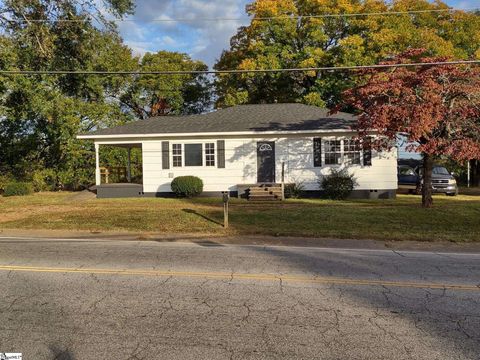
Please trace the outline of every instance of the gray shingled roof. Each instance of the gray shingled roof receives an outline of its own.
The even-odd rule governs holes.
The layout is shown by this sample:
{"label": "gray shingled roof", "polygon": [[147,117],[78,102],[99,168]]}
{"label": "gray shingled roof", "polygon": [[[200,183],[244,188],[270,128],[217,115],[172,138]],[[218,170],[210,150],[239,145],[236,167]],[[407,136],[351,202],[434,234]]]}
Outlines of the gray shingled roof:
{"label": "gray shingled roof", "polygon": [[300,104],[261,104],[259,105],[242,105],[228,108],[201,115],[155,117],[150,119],[133,122],[123,126],[100,130],[86,134],[91,136],[98,135],[134,135],[183,133],[187,134],[204,133],[250,132],[283,131],[335,130],[350,130],[355,121],[355,115],[344,113],[338,113],[334,115],[329,115],[329,110],[322,108]]}

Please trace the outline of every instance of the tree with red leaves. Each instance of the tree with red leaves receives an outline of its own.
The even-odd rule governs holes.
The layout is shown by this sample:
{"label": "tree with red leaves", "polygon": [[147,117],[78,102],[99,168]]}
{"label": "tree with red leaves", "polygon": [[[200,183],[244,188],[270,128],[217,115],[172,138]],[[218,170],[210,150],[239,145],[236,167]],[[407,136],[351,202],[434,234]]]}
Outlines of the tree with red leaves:
{"label": "tree with red leaves", "polygon": [[[434,162],[438,156],[447,156],[458,161],[464,161],[480,158],[480,68],[473,66],[462,66],[456,65],[440,66],[427,66],[396,67],[382,70],[367,70],[360,74],[365,80],[362,85],[344,92],[342,106],[356,109],[358,113],[358,130],[360,138],[366,139],[373,129],[378,131],[380,136],[368,144],[379,150],[392,148],[398,135],[403,133],[412,144],[409,149],[423,153],[423,172],[422,205],[427,208],[433,205],[431,181]],[[384,64],[393,64],[423,62],[443,62],[449,59],[428,57],[424,49],[416,49],[405,52]]]}

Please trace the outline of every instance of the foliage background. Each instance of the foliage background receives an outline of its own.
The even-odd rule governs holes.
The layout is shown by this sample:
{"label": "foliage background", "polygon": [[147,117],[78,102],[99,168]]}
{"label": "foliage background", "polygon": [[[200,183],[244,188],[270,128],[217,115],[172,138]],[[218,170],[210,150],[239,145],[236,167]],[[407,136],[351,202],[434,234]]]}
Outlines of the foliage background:
{"label": "foliage background", "polygon": [[[60,189],[76,189],[92,184],[94,167],[94,144],[74,139],[77,134],[159,115],[200,113],[212,108],[213,101],[221,107],[247,103],[299,102],[330,107],[338,104],[341,92],[358,84],[360,78],[354,73],[320,73],[312,72],[245,75],[224,75],[217,77],[214,89],[210,78],[203,76],[160,77],[156,76],[92,76],[72,75],[50,76],[0,76],[0,172],[4,178],[40,181]],[[222,52],[215,69],[253,69],[373,64],[410,48],[426,48],[432,56],[447,56],[459,59],[480,58],[480,18],[477,14],[461,12],[386,16],[292,19],[291,15],[311,15],[433,9],[443,9],[448,6],[441,1],[407,0],[256,0],[247,5],[247,11],[254,19],[249,25],[240,28],[231,41],[230,49]],[[148,70],[205,70],[207,65],[185,54],[161,51],[140,57],[134,56],[118,33],[115,23],[107,19],[120,19],[135,12],[133,0],[61,0],[1,0],[0,5],[0,70],[94,70],[117,71]],[[125,165],[126,150],[107,148],[102,151],[102,159],[106,165]],[[259,21],[255,19],[272,16],[281,18],[269,21]],[[82,20],[78,22],[55,22],[59,20]]]}
{"label": "foliage background", "polygon": [[[207,78],[189,75],[174,77],[130,76],[38,75],[32,76],[0,76],[0,171],[4,176],[38,182],[38,189],[77,189],[92,184],[95,160],[93,144],[75,139],[76,135],[97,129],[114,126],[159,115],[202,112],[210,105],[211,89]],[[99,2],[92,0],[86,0],[80,3],[73,0],[12,0],[0,2],[0,70],[76,70],[99,71],[202,70],[208,68],[202,62],[192,60],[188,55],[163,51],[153,54],[147,54],[141,58],[134,56],[118,34],[115,23],[106,19],[105,12],[97,7]],[[134,12],[132,0],[107,0],[102,4],[113,18],[120,18]],[[103,165],[126,165],[126,149],[105,148],[102,152]]]}
{"label": "foliage background", "polygon": [[[254,18],[250,25],[240,28],[231,41],[231,48],[223,53],[215,66],[216,69],[255,69],[366,65],[373,64],[411,48],[427,48],[431,56],[443,56],[459,59],[480,58],[480,18],[478,14],[463,12],[432,12],[413,15],[366,16],[317,18],[306,17],[298,19],[290,16],[299,16],[352,13],[359,14],[389,11],[434,10],[447,9],[447,5],[440,1],[414,0],[378,1],[341,0],[256,0],[247,7],[247,12]],[[275,73],[248,75],[221,75],[217,81],[218,105],[225,106],[247,103],[278,102],[300,102],[313,105],[333,107],[338,104],[342,92],[358,83],[358,77],[352,72],[314,72],[308,73]],[[270,21],[254,20],[268,17],[281,17]]]}

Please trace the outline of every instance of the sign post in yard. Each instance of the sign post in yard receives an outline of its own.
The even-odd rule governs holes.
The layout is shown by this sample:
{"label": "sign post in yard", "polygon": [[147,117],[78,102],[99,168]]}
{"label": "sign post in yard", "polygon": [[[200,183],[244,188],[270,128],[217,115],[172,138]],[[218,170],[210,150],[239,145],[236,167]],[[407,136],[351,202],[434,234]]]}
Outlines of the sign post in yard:
{"label": "sign post in yard", "polygon": [[224,212],[224,228],[228,228],[229,226],[229,193],[228,191],[221,193],[223,194]]}

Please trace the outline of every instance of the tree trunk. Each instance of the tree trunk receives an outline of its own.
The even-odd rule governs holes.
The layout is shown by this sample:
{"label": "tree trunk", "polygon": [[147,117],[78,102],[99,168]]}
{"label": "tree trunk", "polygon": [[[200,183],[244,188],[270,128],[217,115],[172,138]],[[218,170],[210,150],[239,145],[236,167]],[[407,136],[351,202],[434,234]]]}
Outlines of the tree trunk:
{"label": "tree trunk", "polygon": [[422,206],[425,208],[431,208],[433,204],[432,189],[432,178],[433,166],[434,160],[432,156],[424,153],[423,160],[423,175],[422,198]]}
{"label": "tree trunk", "polygon": [[471,185],[475,187],[480,187],[480,160],[472,160],[470,161],[471,173]]}

